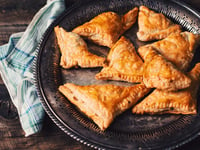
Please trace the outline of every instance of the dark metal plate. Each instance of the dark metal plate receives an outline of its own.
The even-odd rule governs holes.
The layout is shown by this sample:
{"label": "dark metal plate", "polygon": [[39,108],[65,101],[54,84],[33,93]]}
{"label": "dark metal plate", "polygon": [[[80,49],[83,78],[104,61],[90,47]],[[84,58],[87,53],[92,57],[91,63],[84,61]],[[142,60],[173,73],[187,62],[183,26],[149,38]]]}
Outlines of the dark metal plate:
{"label": "dark metal plate", "polygon": [[[35,62],[35,75],[37,90],[46,111],[52,120],[66,133],[80,142],[92,147],[102,149],[154,149],[175,148],[195,138],[200,132],[200,116],[198,115],[135,115],[131,113],[131,110],[128,110],[116,118],[107,130],[103,132],[88,118],[83,114],[62,95],[58,90],[58,86],[67,82],[71,82],[82,85],[91,84],[101,84],[107,81],[98,81],[94,79],[95,74],[101,70],[101,68],[89,69],[62,69],[59,65],[60,57],[60,53],[55,42],[55,36],[52,28],[57,25],[64,27],[67,31],[71,31],[75,27],[87,21],[102,12],[109,11],[114,11],[120,14],[123,14],[135,6],[145,5],[150,8],[158,12],[161,12],[177,23],[182,25],[183,29],[196,33],[200,33],[200,17],[197,12],[185,5],[176,1],[152,0],[99,0],[97,1],[93,0],[82,3],[75,6],[61,15],[61,17],[54,22],[47,31],[40,44],[38,51],[38,56]],[[137,41],[136,34],[138,28],[136,23],[131,29],[127,31],[124,35],[132,41],[136,48],[147,43]],[[88,42],[88,46],[91,51],[99,55],[107,55],[109,49]],[[198,61],[198,51],[192,64]],[[112,84],[123,84],[120,82],[109,81]]]}

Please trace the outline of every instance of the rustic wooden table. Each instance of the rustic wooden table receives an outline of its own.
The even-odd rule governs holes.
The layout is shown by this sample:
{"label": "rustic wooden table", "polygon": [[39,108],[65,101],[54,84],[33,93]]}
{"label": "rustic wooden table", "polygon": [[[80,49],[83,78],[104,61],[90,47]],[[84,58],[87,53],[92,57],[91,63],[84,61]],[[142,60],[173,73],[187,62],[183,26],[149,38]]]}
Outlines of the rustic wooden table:
{"label": "rustic wooden table", "polygon": [[[0,149],[43,149],[65,149],[74,150],[80,149],[85,150],[90,148],[78,142],[67,135],[56,126],[46,114],[43,130],[41,132],[34,135],[28,137],[24,137],[24,133],[21,128],[19,120],[16,109],[10,100],[7,92],[3,83],[0,78],[0,90],[5,92],[1,92],[0,99]],[[24,31],[27,26],[30,22],[35,13],[43,6],[44,6],[47,0],[33,0],[35,1],[29,0],[0,0],[0,45],[7,43],[10,35],[16,32]],[[200,137],[199,137],[179,148],[180,149],[199,149],[200,145]],[[200,0],[183,0],[187,3],[200,12]],[[69,6],[76,0],[66,0],[66,5]]]}

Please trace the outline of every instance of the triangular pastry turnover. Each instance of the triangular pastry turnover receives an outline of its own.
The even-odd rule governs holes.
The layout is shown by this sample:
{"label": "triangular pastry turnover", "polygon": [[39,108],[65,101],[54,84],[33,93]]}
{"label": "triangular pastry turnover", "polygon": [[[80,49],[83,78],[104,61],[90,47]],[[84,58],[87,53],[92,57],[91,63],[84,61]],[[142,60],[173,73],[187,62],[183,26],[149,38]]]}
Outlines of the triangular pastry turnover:
{"label": "triangular pastry turnover", "polygon": [[89,52],[88,49],[87,45],[83,39],[77,34],[72,32],[68,32],[66,31],[61,27],[56,26],[54,29],[57,38],[57,42],[61,52],[61,56],[60,65],[64,68],[68,69],[69,68],[79,66],[85,68],[92,67],[96,67],[103,66],[105,58],[98,56]]}
{"label": "triangular pastry turnover", "polygon": [[174,91],[179,89],[183,89],[189,87],[191,83],[191,79],[184,74],[184,73],[180,71],[170,62],[165,59],[165,58],[150,47],[145,48],[147,49],[140,49],[139,54],[141,54],[142,58],[144,59],[144,63],[143,68],[144,68],[143,73],[143,81],[145,85],[149,88],[156,88],[161,90]]}
{"label": "triangular pastry turnover", "polygon": [[178,91],[174,92],[170,92],[162,91],[157,89],[155,90],[148,96],[135,106],[133,107],[132,112],[136,114],[142,114],[146,113],[151,114],[161,114],[165,113],[182,114],[196,114],[197,112],[197,93],[199,85],[200,75],[200,63],[198,63],[194,67],[189,74],[192,80],[192,83],[190,87],[183,90]]}
{"label": "triangular pastry turnover", "polygon": [[67,97],[69,101],[75,105],[98,125],[101,130],[105,130],[109,126],[116,116],[120,114],[129,108],[133,106],[136,102],[150,91],[150,89],[146,88],[144,84],[140,84],[133,86],[127,87],[108,84],[104,85],[88,85],[84,86],[76,85],[72,83],[67,83],[61,86],[60,85],[59,90],[63,95]]}
{"label": "triangular pastry turnover", "polygon": [[162,39],[165,38],[172,33],[177,32],[181,32],[181,28],[180,25],[175,24],[166,17],[161,13],[157,13],[144,6],[140,6],[139,8],[138,21],[138,25],[139,29],[137,33],[137,36],[139,40],[144,41],[150,41],[158,39]]}
{"label": "triangular pastry turnover", "polygon": [[123,36],[115,43],[115,44],[111,49],[107,57],[108,65],[105,65],[101,71],[101,72],[96,75],[96,79],[101,80],[99,79],[106,80],[118,80],[132,82],[142,82],[143,78],[143,63],[142,59],[138,56],[132,43],[127,39]]}
{"label": "triangular pastry turnover", "polygon": [[[162,40],[140,47],[139,49],[142,49],[146,47],[151,47],[162,55],[169,61],[173,63],[177,68],[184,71],[188,69],[189,65],[192,60],[196,49],[200,43],[200,35],[198,34],[194,34],[186,31],[184,32],[178,33],[174,33],[170,35],[166,38]],[[143,51],[141,50],[140,50],[138,51]]]}
{"label": "triangular pastry turnover", "polygon": [[120,36],[122,34],[132,26],[136,21],[138,12],[138,8],[136,7],[131,10],[127,12],[124,16],[121,16],[114,12],[105,12],[100,14],[92,19],[88,22],[84,23],[84,24],[77,27],[72,31],[82,36],[86,37],[96,43],[100,45],[109,47],[111,48],[118,39]]}

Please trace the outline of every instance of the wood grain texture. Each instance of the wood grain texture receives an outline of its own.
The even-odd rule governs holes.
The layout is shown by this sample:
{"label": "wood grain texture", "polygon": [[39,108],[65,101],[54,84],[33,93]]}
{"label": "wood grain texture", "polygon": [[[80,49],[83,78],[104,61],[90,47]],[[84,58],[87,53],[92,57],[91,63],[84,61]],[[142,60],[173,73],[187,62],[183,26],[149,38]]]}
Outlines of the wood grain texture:
{"label": "wood grain texture", "polygon": [[20,126],[20,124],[18,118],[13,119],[11,120],[0,117],[0,149],[15,149],[13,150],[22,149],[35,149],[39,150],[50,149],[63,149],[72,150],[81,149],[85,150],[89,148],[81,144],[64,133],[47,117],[46,116],[43,131],[39,133],[28,137],[24,137],[24,134]]}
{"label": "wood grain texture", "polygon": [[[4,150],[5,149],[14,149],[12,150],[21,149],[39,150],[54,149],[77,150],[85,150],[92,149],[77,141],[72,138],[59,129],[47,115],[46,116],[43,129],[40,133],[35,134],[28,137],[25,137],[18,118],[17,111],[15,107],[11,101],[8,93],[2,85],[3,83],[0,78],[0,91],[5,91],[0,93],[0,149]],[[30,22],[35,14],[41,7],[45,5],[46,0],[0,0],[0,45],[4,44],[8,42],[9,37],[12,33],[24,31],[27,26]],[[194,150],[198,150],[200,145],[200,136],[192,141],[184,145],[177,149],[178,150],[184,149],[187,150],[193,149]],[[192,5],[195,9],[200,10],[200,0],[184,0],[187,4]],[[66,0],[66,5],[69,6],[77,0]]]}
{"label": "wood grain texture", "polygon": [[28,0],[1,0],[0,11],[0,25],[15,24],[28,24],[31,20],[33,16],[46,2],[45,0],[34,0],[36,1]]}
{"label": "wood grain texture", "polygon": [[[88,149],[88,147],[73,139],[62,131],[52,122],[50,118],[46,115],[45,121],[43,129],[40,133],[27,137],[25,137],[18,118],[17,111],[15,107],[11,101],[9,95],[7,91],[3,85],[2,79],[0,79],[0,91],[5,91],[0,93],[0,150],[9,149],[14,149],[12,150],[21,149],[35,149],[39,150],[50,149],[65,149],[67,150]],[[23,32],[32,19],[35,14],[46,2],[46,0],[14,0],[16,1],[10,0],[0,0],[0,45],[7,43],[11,34],[18,32]],[[69,7],[73,2],[71,1],[66,3]]]}

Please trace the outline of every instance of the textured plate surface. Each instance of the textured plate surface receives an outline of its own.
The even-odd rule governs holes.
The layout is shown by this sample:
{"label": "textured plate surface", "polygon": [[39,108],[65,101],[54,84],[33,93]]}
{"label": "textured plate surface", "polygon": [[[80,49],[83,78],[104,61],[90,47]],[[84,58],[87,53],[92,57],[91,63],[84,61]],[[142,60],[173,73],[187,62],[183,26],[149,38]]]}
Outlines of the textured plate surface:
{"label": "textured plate surface", "polygon": [[[62,69],[59,65],[60,57],[60,53],[55,41],[55,36],[52,28],[57,25],[64,27],[67,31],[71,31],[75,27],[87,21],[102,12],[109,11],[114,11],[121,15],[136,6],[144,5],[158,12],[161,12],[177,23],[182,25],[183,28],[194,33],[200,33],[200,17],[197,12],[186,6],[175,1],[153,0],[102,0],[96,1],[92,0],[75,6],[63,14],[51,26],[46,33],[39,47],[37,60],[35,62],[35,75],[38,92],[44,107],[47,113],[50,117],[62,130],[75,139],[94,148],[107,149],[136,149],[140,148],[145,149],[152,149],[175,148],[191,140],[199,134],[200,128],[200,115],[133,115],[130,110],[129,110],[117,117],[108,129],[103,132],[88,118],[83,114],[62,95],[58,90],[58,86],[67,82],[72,82],[79,85],[98,84],[102,84],[108,81],[99,81],[94,79],[95,74],[101,70],[101,68],[89,69]],[[137,49],[141,45],[147,44],[146,43],[137,41],[136,34],[138,28],[136,23],[133,27],[124,34],[127,37],[131,40]],[[108,48],[98,46],[87,41],[89,49],[93,52],[99,55],[106,56],[109,50]],[[198,51],[192,64],[197,63],[199,54]],[[109,81],[112,84],[123,84],[120,82]]]}

